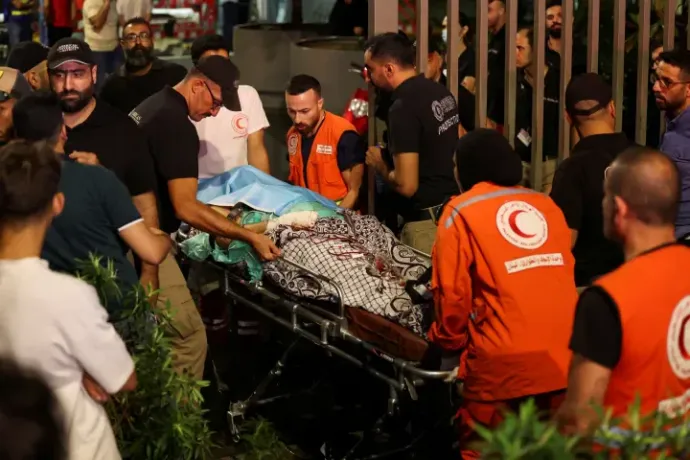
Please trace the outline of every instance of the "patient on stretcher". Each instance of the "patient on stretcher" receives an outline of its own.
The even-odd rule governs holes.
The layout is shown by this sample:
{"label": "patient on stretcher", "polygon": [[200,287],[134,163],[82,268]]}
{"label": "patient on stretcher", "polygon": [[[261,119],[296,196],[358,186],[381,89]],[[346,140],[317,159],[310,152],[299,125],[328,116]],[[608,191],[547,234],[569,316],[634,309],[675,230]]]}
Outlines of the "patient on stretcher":
{"label": "patient on stretcher", "polygon": [[[308,190],[292,186],[259,172],[252,167],[240,167],[215,178],[200,182],[199,199],[208,204],[216,211],[246,228],[267,234],[282,251],[282,258],[263,264],[245,242],[209,238],[208,234],[191,229],[183,229],[179,232],[181,249],[189,259],[201,262],[211,259],[229,267],[243,267],[245,276],[253,281],[263,280],[295,296],[320,301],[339,303],[338,290],[331,284],[316,278],[296,266],[303,267],[337,283],[342,290],[342,302],[346,307],[360,308],[393,321],[420,335],[424,335],[428,327],[427,313],[431,311],[428,305],[415,303],[406,290],[406,284],[419,278],[430,267],[430,260],[397,241],[393,234],[372,216],[363,216],[338,208],[335,204]],[[283,259],[293,262],[298,266],[286,263]]]}

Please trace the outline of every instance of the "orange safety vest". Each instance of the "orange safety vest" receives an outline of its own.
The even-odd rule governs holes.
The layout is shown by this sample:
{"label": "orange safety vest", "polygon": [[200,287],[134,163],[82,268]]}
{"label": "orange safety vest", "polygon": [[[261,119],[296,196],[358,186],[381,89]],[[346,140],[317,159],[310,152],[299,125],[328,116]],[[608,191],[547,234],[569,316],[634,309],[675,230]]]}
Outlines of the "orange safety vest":
{"label": "orange safety vest", "polygon": [[[522,187],[505,188],[483,181],[455,198],[446,206],[438,223],[438,233],[432,256],[433,260],[432,291],[447,290],[453,293],[434,292],[438,317],[429,334],[431,340],[446,348],[452,348],[458,337],[466,337],[459,376],[464,382],[463,397],[478,401],[501,401],[566,389],[568,368],[571,355],[568,345],[573,323],[577,294],[574,278],[574,259],[571,253],[571,233],[561,211],[548,196]],[[438,247],[445,241],[448,247]]]}
{"label": "orange safety vest", "polygon": [[690,407],[690,277],[686,276],[690,268],[690,248],[680,243],[662,247],[634,258],[613,272],[600,278],[594,284],[604,289],[616,304],[620,315],[623,334],[620,360],[612,372],[604,401],[604,406],[612,408],[614,418],[627,415],[629,408],[635,401],[637,395],[641,398],[641,414],[646,415],[658,410],[677,415],[686,413]]}
{"label": "orange safety vest", "polygon": [[356,131],[355,127],[347,120],[326,111],[324,119],[315,136],[306,169],[306,181],[304,175],[304,167],[301,149],[302,136],[293,125],[287,133],[287,141],[289,157],[289,175],[288,180],[291,184],[307,188],[333,201],[343,200],[348,191],[337,162],[337,149],[338,143],[343,133],[350,131]]}

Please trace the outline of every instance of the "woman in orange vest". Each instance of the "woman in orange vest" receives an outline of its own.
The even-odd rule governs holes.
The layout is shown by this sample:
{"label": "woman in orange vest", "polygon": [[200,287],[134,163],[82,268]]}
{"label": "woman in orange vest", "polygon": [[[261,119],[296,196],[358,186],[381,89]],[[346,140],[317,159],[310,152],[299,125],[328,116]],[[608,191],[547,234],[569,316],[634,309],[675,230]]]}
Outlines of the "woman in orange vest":
{"label": "woman in orange vest", "polygon": [[365,148],[363,141],[353,125],[343,118],[323,110],[323,99],[321,95],[321,86],[316,78],[306,75],[297,75],[291,79],[286,90],[286,102],[288,114],[294,123],[287,134],[288,156],[290,170],[288,180],[291,184],[307,188],[336,202],[342,207],[351,209],[356,206],[364,172]]}
{"label": "woman in orange vest", "polygon": [[[622,243],[626,262],[616,270],[602,277],[582,293],[578,301],[570,345],[573,354],[566,399],[557,418],[564,432],[587,433],[597,428],[601,420],[592,405],[612,410],[613,419],[625,417],[638,396],[641,401],[641,415],[648,415],[658,410],[670,416],[686,416],[690,405],[690,276],[690,249],[687,241],[675,242],[674,227],[680,196],[679,176],[675,164],[663,153],[644,147],[633,147],[620,154],[607,171],[604,188],[604,232],[606,237]],[[623,435],[628,424],[623,420],[614,429]]]}
{"label": "woman in orange vest", "polygon": [[458,177],[464,193],[452,199],[445,207],[438,224],[438,231],[432,255],[432,286],[436,310],[436,320],[429,333],[429,338],[447,351],[460,355],[459,378],[464,381],[462,406],[458,414],[460,428],[462,459],[479,458],[470,443],[477,438],[472,427],[476,423],[491,427],[500,423],[504,409],[514,410],[529,397],[534,397],[541,408],[554,411],[563,399],[570,353],[567,340],[571,329],[577,295],[574,280],[574,260],[570,251],[570,232],[561,212],[548,196],[518,186],[522,176],[521,161],[506,139],[495,130],[481,129],[469,133],[459,140],[456,156]]}

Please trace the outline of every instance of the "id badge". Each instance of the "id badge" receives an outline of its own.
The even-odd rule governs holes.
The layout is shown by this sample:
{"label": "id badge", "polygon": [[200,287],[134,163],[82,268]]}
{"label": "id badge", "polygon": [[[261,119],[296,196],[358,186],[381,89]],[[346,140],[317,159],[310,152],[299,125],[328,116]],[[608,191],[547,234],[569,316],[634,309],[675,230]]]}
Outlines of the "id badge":
{"label": "id badge", "polygon": [[531,144],[532,139],[530,135],[526,130],[522,129],[521,129],[517,136],[517,138],[528,148]]}

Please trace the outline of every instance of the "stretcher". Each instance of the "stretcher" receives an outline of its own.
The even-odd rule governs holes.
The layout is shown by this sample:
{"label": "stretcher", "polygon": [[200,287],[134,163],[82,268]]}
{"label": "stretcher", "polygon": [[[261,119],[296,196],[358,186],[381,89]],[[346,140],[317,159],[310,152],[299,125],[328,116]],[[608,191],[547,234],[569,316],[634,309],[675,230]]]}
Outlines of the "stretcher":
{"label": "stretcher", "polygon": [[[324,350],[328,356],[346,361],[385,383],[389,387],[388,416],[395,415],[402,397],[414,401],[418,398],[417,390],[430,381],[454,382],[457,370],[439,370],[440,364],[432,363],[430,344],[424,339],[405,328],[379,316],[359,308],[350,308],[343,303],[343,289],[338,283],[286,257],[281,257],[280,262],[300,271],[331,286],[337,294],[332,302],[313,301],[297,297],[282,290],[267,279],[254,282],[248,280],[236,267],[223,265],[213,261],[202,262],[211,265],[222,273],[224,295],[234,304],[248,308],[294,334],[295,341],[289,346],[266,377],[246,400],[232,403],[228,411],[229,426],[233,435],[239,437],[238,423],[251,408],[274,400],[275,398],[262,399],[273,380],[280,376],[287,360],[297,340],[305,340]],[[177,235],[178,243],[186,237],[182,228]],[[428,260],[428,255],[415,251]]]}

